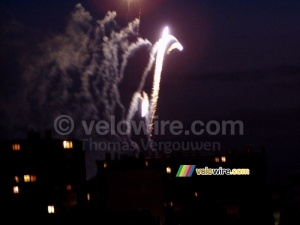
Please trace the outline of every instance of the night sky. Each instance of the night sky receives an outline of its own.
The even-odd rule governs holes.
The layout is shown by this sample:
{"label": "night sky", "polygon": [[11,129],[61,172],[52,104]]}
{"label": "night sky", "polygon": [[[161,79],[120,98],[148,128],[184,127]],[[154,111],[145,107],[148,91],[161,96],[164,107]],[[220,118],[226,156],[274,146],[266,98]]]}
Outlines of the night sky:
{"label": "night sky", "polygon": [[[42,118],[43,112],[47,115],[51,115],[51,107],[45,106],[36,110],[37,93],[30,97],[37,87],[42,89],[41,79],[33,80],[27,76],[29,66],[34,71],[34,61],[41,60],[39,53],[46,42],[54,36],[64,32],[71,14],[78,2],[95,19],[102,19],[108,11],[117,11],[116,21],[121,27],[136,18],[140,17],[139,35],[153,44],[159,39],[164,26],[169,26],[171,34],[175,36],[184,47],[182,52],[174,50],[165,60],[162,75],[157,114],[161,120],[181,120],[187,127],[195,120],[207,121],[212,120],[241,120],[244,124],[244,135],[227,136],[201,137],[191,135],[182,137],[173,136],[157,137],[165,140],[206,141],[219,141],[223,148],[237,148],[247,145],[266,148],[270,182],[285,181],[289,171],[300,169],[299,133],[300,109],[300,2],[296,0],[268,1],[180,0],[156,0],[150,1],[142,0],[130,1],[120,0],[60,1],[9,1],[5,0],[0,2],[1,14],[1,31],[0,122],[1,140],[23,137],[33,119],[39,120],[38,124],[44,128],[43,121],[47,120],[53,123],[52,117]],[[121,89],[121,99],[126,107],[132,94],[129,90],[134,82],[129,81],[137,74],[141,74],[149,55],[145,52],[138,52],[129,63]],[[61,87],[58,79],[52,89]],[[72,71],[68,72],[74,76],[81,71]],[[83,105],[84,109],[89,112],[89,105]],[[37,82],[28,89],[29,82]],[[72,87],[67,94],[72,97]],[[28,96],[24,99],[24,91]]]}

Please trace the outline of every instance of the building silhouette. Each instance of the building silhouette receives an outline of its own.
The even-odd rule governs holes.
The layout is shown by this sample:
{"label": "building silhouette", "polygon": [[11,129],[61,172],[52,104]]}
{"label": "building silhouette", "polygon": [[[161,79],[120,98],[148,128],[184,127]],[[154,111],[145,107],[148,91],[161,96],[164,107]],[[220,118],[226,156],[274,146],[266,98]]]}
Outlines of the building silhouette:
{"label": "building silhouette", "polygon": [[26,140],[12,140],[1,143],[1,157],[2,173],[4,177],[2,185],[1,196],[3,199],[2,203],[3,211],[12,212],[16,215],[26,215],[34,219],[33,215],[49,216],[51,214],[58,214],[66,212],[86,200],[82,187],[85,181],[85,155],[81,148],[81,142],[69,139],[66,140],[52,139],[50,131],[47,131],[42,138],[41,133],[30,131]]}
{"label": "building silhouette", "polygon": [[[31,222],[35,219],[37,223],[42,217],[50,224],[67,224],[74,223],[83,218],[86,224],[93,223],[100,220],[102,224],[118,224],[122,223],[155,225],[222,224],[226,225],[270,224],[274,225],[273,208],[266,177],[266,158],[264,149],[257,151],[247,147],[241,151],[228,150],[224,152],[218,151],[205,155],[198,151],[173,151],[154,153],[148,151],[141,152],[139,156],[117,153],[112,157],[112,152],[108,152],[104,160],[95,160],[97,167],[97,174],[86,182],[85,152],[82,148],[82,142],[74,139],[53,139],[49,131],[42,137],[38,132],[29,132],[26,140],[10,140],[0,144],[3,181],[1,186],[2,212],[12,212],[16,215],[26,215]],[[229,175],[200,175],[199,170],[214,169],[241,169],[248,170],[251,174]],[[183,165],[195,165],[190,177],[178,177],[178,170]]]}
{"label": "building silhouette", "polygon": [[289,172],[288,180],[284,183],[276,184],[272,186],[272,195],[274,215],[275,221],[275,225],[286,225],[295,224],[295,221],[299,221],[300,219],[300,171],[295,170]]}
{"label": "building silhouette", "polygon": [[[174,152],[170,154],[163,154],[159,157],[146,157],[141,154],[140,158],[128,157],[122,157],[117,160],[111,160],[109,156],[104,160],[97,161],[98,172],[96,176],[87,182],[87,190],[91,207],[108,212],[128,212],[146,211],[153,215],[152,224],[163,224],[167,225],[184,224],[254,224],[258,223],[267,224],[274,224],[271,200],[267,187],[265,154],[264,149],[260,152],[254,152],[247,147],[244,151],[240,152],[229,151],[225,153],[217,152],[211,155],[203,155],[192,152]],[[250,175],[197,175],[195,170],[191,177],[176,177],[180,165],[194,165],[198,168],[246,168],[250,170]]]}

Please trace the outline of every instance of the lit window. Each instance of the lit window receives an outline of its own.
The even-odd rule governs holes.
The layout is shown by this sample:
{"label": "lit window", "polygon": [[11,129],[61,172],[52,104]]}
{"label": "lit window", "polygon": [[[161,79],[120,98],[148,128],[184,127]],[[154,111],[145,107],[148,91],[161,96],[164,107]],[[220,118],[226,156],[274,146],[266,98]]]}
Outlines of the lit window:
{"label": "lit window", "polygon": [[198,192],[196,192],[194,193],[195,197],[198,197]]}
{"label": "lit window", "polygon": [[222,162],[226,162],[226,157],[224,156],[222,156],[221,159]]}
{"label": "lit window", "polygon": [[219,157],[215,157],[215,161],[216,163],[220,162],[220,158]]}
{"label": "lit window", "polygon": [[35,175],[31,175],[30,177],[30,181],[33,182],[37,181],[36,180],[36,176]]}
{"label": "lit window", "polygon": [[49,205],[48,208],[48,214],[54,214],[55,213],[55,209],[53,205]]}
{"label": "lit window", "polygon": [[72,185],[68,184],[66,187],[66,188],[68,191],[72,190]]}
{"label": "lit window", "polygon": [[20,144],[13,144],[12,146],[12,150],[17,151],[21,150],[20,149]]}
{"label": "lit window", "polygon": [[17,186],[13,186],[13,192],[14,194],[18,194],[19,192],[19,187]]}
{"label": "lit window", "polygon": [[107,168],[107,164],[108,163],[104,162],[103,167],[106,168]]}
{"label": "lit window", "polygon": [[171,172],[171,168],[169,167],[166,168],[166,173],[170,174]]}
{"label": "lit window", "polygon": [[30,175],[24,175],[24,182],[30,182]]}
{"label": "lit window", "polygon": [[73,148],[73,142],[71,141],[63,141],[63,148],[65,149],[69,149]]}
{"label": "lit window", "polygon": [[14,181],[18,183],[20,180],[18,176],[15,176],[14,179]]}
{"label": "lit window", "polygon": [[145,166],[148,167],[149,163],[148,165],[148,161],[145,161]]}
{"label": "lit window", "polygon": [[87,201],[90,201],[90,193],[87,193]]}
{"label": "lit window", "polygon": [[35,182],[37,179],[35,175],[30,175],[26,174],[28,175],[24,175],[24,182]]}
{"label": "lit window", "polygon": [[169,203],[171,207],[173,206],[173,202],[172,201]]}

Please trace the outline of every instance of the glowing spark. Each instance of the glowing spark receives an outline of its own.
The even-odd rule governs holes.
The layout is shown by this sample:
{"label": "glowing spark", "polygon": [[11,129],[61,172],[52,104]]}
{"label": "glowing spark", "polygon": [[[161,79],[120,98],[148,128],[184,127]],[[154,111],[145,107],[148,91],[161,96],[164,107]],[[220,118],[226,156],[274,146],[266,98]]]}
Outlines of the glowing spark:
{"label": "glowing spark", "polygon": [[143,96],[141,110],[141,116],[144,117],[148,114],[149,108],[149,104],[148,95],[144,92],[143,91]]}
{"label": "glowing spark", "polygon": [[[165,53],[169,54],[173,49],[183,50],[182,46],[175,37],[169,34],[169,28],[165,27],[163,31],[163,32],[162,36],[158,42],[158,49],[156,57],[156,61],[154,75],[153,87],[152,91],[151,102],[151,115],[150,132],[150,136],[152,132],[154,116],[156,111],[157,105],[158,97],[160,86],[160,82],[161,74],[163,63]],[[169,48],[166,47],[170,44],[171,44]]]}

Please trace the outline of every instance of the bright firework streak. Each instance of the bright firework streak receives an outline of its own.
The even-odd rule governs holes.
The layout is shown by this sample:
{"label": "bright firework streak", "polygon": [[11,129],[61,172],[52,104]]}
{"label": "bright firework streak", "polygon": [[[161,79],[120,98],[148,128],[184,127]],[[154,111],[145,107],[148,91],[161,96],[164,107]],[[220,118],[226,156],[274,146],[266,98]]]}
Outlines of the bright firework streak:
{"label": "bright firework streak", "polygon": [[[150,111],[151,115],[150,128],[150,135],[152,134],[153,124],[153,122],[157,106],[158,97],[160,86],[160,82],[163,63],[165,53],[169,54],[173,49],[183,50],[183,47],[174,36],[170,35],[168,27],[165,27],[161,38],[159,41],[158,45],[158,49],[156,57],[156,61],[154,75],[153,87],[152,91],[151,102],[151,107]],[[167,48],[169,44],[171,44],[169,48]]]}
{"label": "bright firework streak", "polygon": [[141,116],[144,117],[148,114],[149,110],[149,104],[148,95],[144,92],[143,91],[143,96],[141,110]]}

